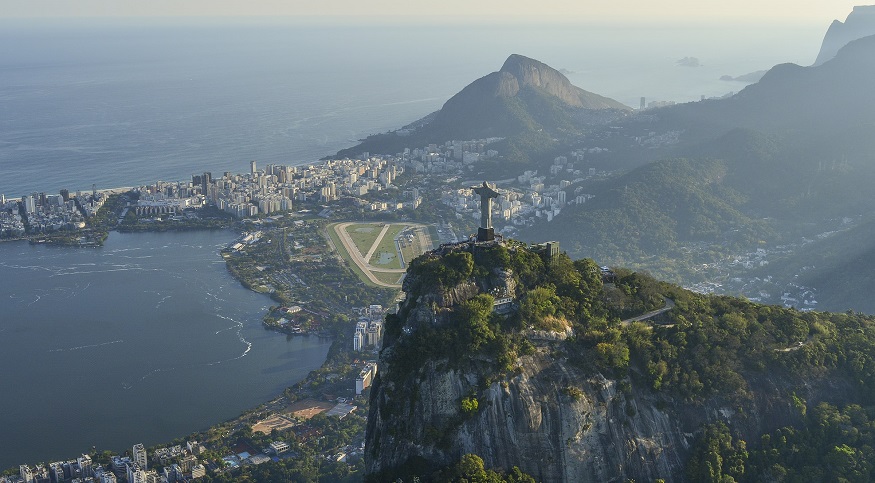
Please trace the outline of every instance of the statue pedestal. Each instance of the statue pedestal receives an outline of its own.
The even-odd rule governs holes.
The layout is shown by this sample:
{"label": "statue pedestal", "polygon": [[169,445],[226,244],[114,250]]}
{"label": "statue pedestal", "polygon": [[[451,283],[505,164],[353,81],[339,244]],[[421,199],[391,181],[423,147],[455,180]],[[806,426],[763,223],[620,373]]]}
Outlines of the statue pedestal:
{"label": "statue pedestal", "polygon": [[493,241],[495,238],[494,232],[494,228],[486,228],[478,227],[477,240],[479,242]]}

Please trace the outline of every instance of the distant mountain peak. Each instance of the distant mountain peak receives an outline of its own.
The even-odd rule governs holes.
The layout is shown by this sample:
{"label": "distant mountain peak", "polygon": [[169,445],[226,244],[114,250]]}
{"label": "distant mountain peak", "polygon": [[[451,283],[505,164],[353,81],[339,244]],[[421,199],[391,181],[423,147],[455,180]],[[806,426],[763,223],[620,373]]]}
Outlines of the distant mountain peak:
{"label": "distant mountain peak", "polygon": [[875,14],[875,5],[869,5],[867,6],[857,6],[853,7],[852,12],[852,14]]}
{"label": "distant mountain peak", "polygon": [[561,75],[561,73],[544,63],[534,59],[518,54],[512,54],[506,59],[499,72],[507,72],[512,74],[516,77],[519,77],[527,71],[546,71],[544,72],[555,71]]}
{"label": "distant mountain peak", "polygon": [[873,35],[875,35],[875,5],[867,6],[855,6],[845,21],[834,20],[830,26],[824,38],[821,49],[814,64],[819,65],[833,58],[843,46],[854,40]]}
{"label": "distant mountain peak", "polygon": [[540,89],[549,95],[557,97],[570,106],[592,109],[627,109],[629,108],[614,100],[593,94],[575,86],[559,71],[540,61],[518,54],[511,54],[506,60],[498,72],[499,86],[498,95],[513,96],[517,94],[519,90],[527,87]]}
{"label": "distant mountain peak", "polygon": [[472,82],[445,102],[441,109],[417,124],[413,137],[375,136],[356,147],[339,152],[338,156],[350,156],[364,151],[387,152],[408,146],[412,139],[430,143],[436,140],[499,137],[506,138],[524,134],[529,136],[525,142],[532,143],[535,138],[544,145],[580,127],[579,116],[582,110],[618,111],[605,114],[621,116],[631,108],[613,99],[589,92],[575,86],[559,71],[540,61],[514,53],[506,59],[500,70],[488,74]]}

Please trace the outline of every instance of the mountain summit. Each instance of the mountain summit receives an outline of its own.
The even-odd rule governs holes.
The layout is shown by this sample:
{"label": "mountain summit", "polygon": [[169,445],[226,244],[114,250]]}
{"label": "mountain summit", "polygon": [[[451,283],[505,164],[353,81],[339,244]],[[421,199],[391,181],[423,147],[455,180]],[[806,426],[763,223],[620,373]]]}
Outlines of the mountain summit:
{"label": "mountain summit", "polygon": [[570,122],[571,111],[578,109],[603,110],[607,109],[630,110],[627,106],[615,100],[586,91],[575,86],[559,71],[539,61],[514,53],[505,62],[500,71],[489,74],[473,82],[447,101],[437,114],[432,127],[449,132],[449,138],[465,138],[493,136],[507,136],[529,131],[561,129]]}
{"label": "mountain summit", "polygon": [[824,38],[822,46],[814,65],[819,65],[833,58],[843,46],[854,40],[875,34],[875,5],[870,6],[855,6],[852,12],[847,18],[845,23],[835,19],[830,26]]}
{"label": "mountain summit", "polygon": [[589,109],[615,109],[628,110],[629,108],[618,101],[589,92],[574,86],[562,73],[539,61],[517,54],[512,54],[507,59],[498,73],[503,86],[506,90],[501,92],[515,97],[522,88],[532,88],[541,89],[544,93],[556,97],[571,106]]}
{"label": "mountain summit", "polygon": [[440,110],[412,124],[400,132],[370,136],[358,146],[339,152],[339,156],[354,156],[364,151],[386,153],[398,152],[405,147],[445,141],[449,139],[474,139],[491,137],[526,138],[528,144],[545,144],[578,129],[583,118],[592,117],[595,113],[622,116],[631,109],[618,101],[586,91],[573,85],[561,72],[539,61],[517,54],[509,56],[500,69],[474,81],[448,100]]}

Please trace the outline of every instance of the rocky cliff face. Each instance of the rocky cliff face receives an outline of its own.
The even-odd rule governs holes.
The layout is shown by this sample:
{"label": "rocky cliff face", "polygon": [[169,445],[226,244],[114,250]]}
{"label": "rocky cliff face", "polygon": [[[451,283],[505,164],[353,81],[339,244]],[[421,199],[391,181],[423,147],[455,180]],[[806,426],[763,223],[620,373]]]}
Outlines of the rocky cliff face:
{"label": "rocky cliff face", "polygon": [[821,49],[814,64],[819,65],[835,57],[839,50],[850,42],[854,40],[873,35],[875,35],[875,6],[856,6],[844,22],[836,20],[831,24],[824,38]]}
{"label": "rocky cliff face", "polygon": [[[373,481],[390,481],[399,476],[426,475],[435,468],[453,464],[468,452],[481,456],[488,467],[508,469],[516,465],[539,481],[564,482],[649,481],[684,481],[683,469],[702,424],[722,421],[748,441],[757,441],[762,433],[799,422],[801,415],[788,401],[788,394],[804,386],[808,392],[799,397],[821,400],[847,396],[847,387],[825,375],[821,379],[801,381],[781,374],[757,374],[747,380],[752,394],[717,397],[694,403],[651,390],[642,375],[643,369],[632,367],[630,377],[618,379],[606,376],[579,362],[561,332],[552,337],[533,331],[523,332],[535,350],[517,359],[518,369],[510,374],[497,373],[483,355],[463,368],[446,358],[432,358],[417,368],[391,364],[393,350],[408,336],[429,324],[452,323],[443,315],[456,304],[497,288],[513,293],[516,287],[501,286],[512,278],[505,272],[495,271],[485,283],[464,282],[451,290],[422,294],[408,300],[402,312],[400,337],[389,341],[381,354],[379,374],[372,389],[365,452],[367,471]],[[465,411],[462,406],[463,399],[477,399],[478,409]]]}
{"label": "rocky cliff face", "polygon": [[[400,467],[412,460],[421,458],[435,465],[450,465],[467,453],[477,453],[491,467],[510,468],[516,465],[540,481],[608,481],[632,478],[649,481],[662,477],[670,481],[682,466],[693,435],[684,431],[677,420],[650,404],[642,404],[619,391],[617,382],[598,375],[587,377],[565,361],[550,354],[554,349],[551,343],[540,343],[536,354],[521,359],[522,372],[515,377],[487,385],[480,374],[442,370],[442,362],[434,362],[420,369],[415,377],[402,384],[390,383],[392,367],[381,368],[380,386],[375,389],[368,431],[368,472],[375,473]],[[478,394],[480,409],[472,416],[462,416],[459,401],[472,394]],[[415,400],[407,399],[415,392]]]}
{"label": "rocky cliff face", "polygon": [[518,86],[510,95],[516,95],[520,87],[525,87],[541,89],[546,93],[559,99],[571,106],[592,109],[628,109],[628,107],[616,101],[583,90],[573,85],[562,73],[539,61],[517,54],[512,54],[505,62],[499,72],[508,83],[513,82]]}
{"label": "rocky cliff face", "polygon": [[[445,369],[448,361],[434,361],[419,369],[414,376],[399,383],[392,380],[394,367],[383,365],[371,399],[366,452],[367,471],[373,475],[389,476],[410,463],[422,468],[454,464],[463,454],[474,453],[482,457],[488,467],[508,469],[516,465],[539,481],[562,482],[651,481],[661,478],[667,481],[684,481],[683,468],[699,427],[706,422],[724,421],[754,441],[764,432],[795,422],[798,416],[790,405],[776,403],[785,383],[764,378],[758,397],[740,412],[738,406],[717,399],[702,405],[688,405],[654,396],[650,391],[596,374],[586,374],[560,354],[559,342],[537,341],[535,354],[520,358],[521,372],[513,377],[490,382],[482,374]],[[459,401],[476,393],[480,408],[474,415],[464,415]]]}
{"label": "rocky cliff face", "polygon": [[629,107],[615,100],[586,91],[573,85],[561,72],[539,61],[514,53],[506,60],[501,69],[476,80],[447,102],[451,107],[458,102],[462,104],[478,99],[493,97],[511,98],[519,95],[523,89],[536,89],[548,96],[557,98],[568,106],[589,109],[610,109],[629,110]]}

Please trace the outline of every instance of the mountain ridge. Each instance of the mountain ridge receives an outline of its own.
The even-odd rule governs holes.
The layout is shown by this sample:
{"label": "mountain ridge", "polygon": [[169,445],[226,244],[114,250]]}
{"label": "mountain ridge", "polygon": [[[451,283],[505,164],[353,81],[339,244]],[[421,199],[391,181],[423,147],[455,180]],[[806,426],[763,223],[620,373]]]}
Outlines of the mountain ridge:
{"label": "mountain ridge", "polygon": [[[875,35],[848,42],[834,58],[818,66],[806,67],[793,64],[776,65],[760,82],[747,87],[732,98],[691,103],[659,109],[658,118],[647,127],[655,132],[682,131],[681,144],[618,178],[582,186],[596,197],[584,204],[565,206],[552,223],[540,222],[519,232],[524,239],[558,239],[574,256],[594,256],[608,264],[620,264],[649,270],[675,282],[691,285],[701,281],[694,266],[717,261],[721,255],[741,253],[814,235],[804,231],[820,221],[865,213],[874,200],[869,187],[875,180],[875,142],[869,133],[875,124],[875,112],[864,107],[875,105],[871,82],[875,77]],[[702,173],[721,174],[718,182],[707,184],[700,182]],[[856,298],[850,307],[872,307]],[[688,247],[704,247],[700,251],[690,252]],[[666,165],[675,170],[667,175]]]}
{"label": "mountain ridge", "polygon": [[769,131],[778,129],[840,131],[851,125],[872,121],[875,116],[858,107],[862,105],[875,105],[875,95],[869,87],[875,75],[875,35],[851,41],[840,49],[834,58],[820,65],[806,67],[791,63],[779,64],[768,70],[759,82],[747,86],[734,96],[724,99],[682,104],[661,110],[661,117],[693,130],[708,126],[722,131],[738,127]]}
{"label": "mountain ridge", "polygon": [[834,57],[843,46],[853,40],[875,34],[875,5],[869,6],[855,6],[844,22],[836,19],[832,22],[827,31],[822,42],[821,48],[813,65],[820,65]]}

